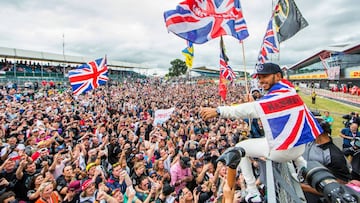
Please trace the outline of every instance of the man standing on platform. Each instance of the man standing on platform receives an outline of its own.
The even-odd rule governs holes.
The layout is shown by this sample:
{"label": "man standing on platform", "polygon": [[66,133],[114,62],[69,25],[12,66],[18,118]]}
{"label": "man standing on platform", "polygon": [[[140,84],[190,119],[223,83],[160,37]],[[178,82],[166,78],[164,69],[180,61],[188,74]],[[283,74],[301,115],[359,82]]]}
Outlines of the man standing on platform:
{"label": "man standing on platform", "polygon": [[[241,158],[240,167],[245,179],[248,195],[244,198],[248,202],[262,202],[263,200],[256,186],[250,157],[265,157],[277,162],[285,162],[294,160],[298,170],[306,166],[306,162],[301,156],[304,151],[306,143],[311,142],[322,133],[321,127],[306,106],[290,82],[284,79],[282,71],[278,64],[268,63],[258,65],[255,76],[259,79],[260,86],[263,90],[268,91],[260,100],[241,104],[234,106],[220,106],[217,108],[203,108],[200,112],[201,117],[205,120],[216,117],[239,118],[260,118],[264,128],[265,138],[250,139],[239,142],[236,146],[245,150],[245,157]],[[224,155],[232,149],[229,147],[229,151],[224,151]]]}

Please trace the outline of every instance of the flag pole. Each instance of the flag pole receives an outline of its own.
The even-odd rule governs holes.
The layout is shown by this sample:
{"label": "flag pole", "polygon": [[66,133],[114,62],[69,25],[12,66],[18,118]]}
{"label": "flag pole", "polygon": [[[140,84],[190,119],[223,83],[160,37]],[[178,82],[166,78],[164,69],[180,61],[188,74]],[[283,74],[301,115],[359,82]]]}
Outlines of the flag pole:
{"label": "flag pole", "polygon": [[247,77],[246,64],[245,60],[245,56],[244,41],[242,40],[240,41],[242,45],[242,49],[243,63],[244,69],[245,85],[245,89],[247,95],[249,92],[248,82]]}
{"label": "flag pole", "polygon": [[[106,90],[108,91],[105,91],[107,95],[107,103],[106,101],[107,106],[107,110],[109,113],[111,108],[110,103],[110,75],[109,75],[108,76],[108,81],[106,83]],[[107,54],[105,54],[105,60],[106,66],[108,65],[107,60]],[[108,69],[108,75],[109,73],[110,71],[109,72],[109,67]]]}
{"label": "flag pole", "polygon": [[[242,40],[241,39],[242,49],[243,63],[244,67],[244,71],[245,83],[245,87],[246,95],[249,97],[250,97],[250,93],[248,85],[247,74],[246,67],[245,54],[244,41]],[[249,131],[250,132],[252,128],[252,118],[250,117],[248,117],[248,121]],[[248,102],[250,99],[250,98],[247,98]]]}

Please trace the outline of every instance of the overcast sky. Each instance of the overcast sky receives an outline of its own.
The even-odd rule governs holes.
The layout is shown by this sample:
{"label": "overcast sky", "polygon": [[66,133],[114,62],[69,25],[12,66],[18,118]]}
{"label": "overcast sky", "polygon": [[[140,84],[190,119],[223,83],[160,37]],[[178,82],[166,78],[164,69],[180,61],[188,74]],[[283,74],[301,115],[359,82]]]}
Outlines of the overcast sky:
{"label": "overcast sky", "polygon": [[[185,40],[167,31],[162,13],[167,10],[175,9],[180,0],[144,0],[140,1],[130,0],[44,0],[1,0],[0,5],[0,17],[2,21],[0,28],[0,47],[6,47],[63,54],[63,35],[64,33],[65,55],[86,56],[97,58],[103,57],[106,53],[109,60],[115,60],[136,63],[144,63],[165,71],[170,67],[170,61],[178,58],[184,60],[181,51],[186,45]],[[360,43],[360,0],[320,0],[316,1],[304,0],[297,0],[296,4],[310,25],[291,38],[281,43],[280,48],[280,64],[290,66],[323,49],[329,49],[331,45]],[[249,68],[254,66],[271,13],[272,4],[271,0],[241,0],[244,16],[247,23],[250,36],[244,42],[245,64]],[[195,45],[195,55],[193,67],[203,66],[219,67],[219,38],[200,45]],[[242,45],[235,39],[227,35],[224,39],[228,57],[230,58],[229,64],[236,70],[243,70],[244,66]]]}

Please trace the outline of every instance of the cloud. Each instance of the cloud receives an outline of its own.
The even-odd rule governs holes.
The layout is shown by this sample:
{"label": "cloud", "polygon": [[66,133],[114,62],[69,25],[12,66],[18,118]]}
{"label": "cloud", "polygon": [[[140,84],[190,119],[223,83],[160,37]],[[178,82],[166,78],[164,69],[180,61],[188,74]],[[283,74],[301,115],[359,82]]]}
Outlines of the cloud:
{"label": "cloud", "polygon": [[[126,62],[150,64],[154,67],[164,70],[168,70],[171,61],[177,58],[184,59],[180,52],[186,45],[185,41],[172,33],[168,33],[164,23],[163,12],[175,8],[180,1],[167,1],[161,0],[143,1],[123,0],[119,1],[111,0],[99,1],[95,0],[79,1],[68,0],[58,1],[47,1],[43,0],[33,1],[16,0],[12,1],[1,1],[0,6],[4,12],[0,12],[0,18],[5,19],[0,27],[0,46],[15,48],[57,53],[61,54],[64,48],[66,54],[91,57],[100,57],[106,54],[110,60],[117,60]],[[360,15],[358,11],[360,2],[356,0],[297,1],[297,6],[310,24],[294,36],[280,44],[280,56],[274,56],[274,60],[284,65],[291,65],[333,44],[358,42],[359,37]],[[242,70],[245,64],[247,68],[252,68],[256,62],[259,51],[268,21],[271,15],[272,8],[271,1],[255,0],[249,1],[242,0],[241,3],[250,35],[241,45],[236,39],[229,36],[224,37],[227,54],[230,59],[230,65],[236,70]],[[195,45],[194,67],[201,66],[219,67],[219,40],[215,39],[207,43],[200,45]]]}

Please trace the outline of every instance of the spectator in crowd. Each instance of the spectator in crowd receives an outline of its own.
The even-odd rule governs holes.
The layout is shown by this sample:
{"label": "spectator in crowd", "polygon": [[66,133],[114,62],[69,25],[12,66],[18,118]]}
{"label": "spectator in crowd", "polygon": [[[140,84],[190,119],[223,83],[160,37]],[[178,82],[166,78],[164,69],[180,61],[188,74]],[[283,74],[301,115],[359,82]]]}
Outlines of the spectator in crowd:
{"label": "spectator in crowd", "polygon": [[138,186],[136,190],[136,197],[143,202],[151,202],[157,199],[157,190],[159,189],[159,185],[151,181],[149,177],[145,175],[141,175],[139,182],[140,181]]}
{"label": "spectator in crowd", "polygon": [[162,188],[162,190],[156,202],[172,203],[175,202],[175,198],[176,199],[174,195],[175,188],[169,184],[165,184]]}
{"label": "spectator in crowd", "polygon": [[0,195],[0,202],[5,203],[11,203],[16,201],[16,197],[14,192],[12,191],[8,191],[10,192],[6,192]]}
{"label": "spectator in crowd", "polygon": [[91,179],[87,179],[89,180],[86,180],[82,183],[81,188],[82,191],[80,195],[80,203],[86,203],[95,202],[98,191],[96,188],[96,183]]}
{"label": "spectator in crowd", "polygon": [[344,149],[352,147],[350,143],[351,141],[357,137],[360,137],[360,133],[358,129],[358,124],[356,123],[351,123],[349,127],[347,128],[343,128],[340,133],[340,137],[344,138],[343,139],[343,146],[342,144],[343,149],[344,151]]}
{"label": "spectator in crowd", "polygon": [[78,203],[80,200],[81,185],[81,181],[79,180],[73,180],[68,186],[68,191],[65,196],[63,200],[63,203]]}
{"label": "spectator in crowd", "polygon": [[[53,156],[49,154],[49,150],[46,146],[48,145],[44,145],[45,146],[39,149],[41,150],[38,150],[38,157],[34,160],[37,169],[46,168],[45,170],[48,170],[49,166],[52,164],[53,160]],[[39,145],[43,146],[43,143],[42,141]]]}
{"label": "spectator in crowd", "polygon": [[69,187],[68,187],[70,183],[74,180],[75,180],[75,175],[73,169],[74,168],[70,165],[68,165],[63,168],[62,175],[61,175],[56,179],[56,183],[57,183],[56,189],[61,196],[63,197],[68,193]]}
{"label": "spectator in crowd", "polygon": [[40,196],[35,202],[36,203],[49,203],[47,202],[58,203],[62,201],[62,200],[60,196],[57,192],[58,191],[54,191],[54,186],[52,182],[42,182],[39,188]]}
{"label": "spectator in crowd", "polygon": [[328,122],[330,126],[330,130],[329,134],[331,135],[332,131],[332,127],[334,120],[332,116],[330,116],[330,112],[328,111],[324,111],[324,116],[323,114],[322,119],[326,122]]}
{"label": "spectator in crowd", "polygon": [[[53,158],[53,162],[51,165],[48,170],[53,174],[56,179],[61,175],[64,171],[63,171],[66,166],[66,165],[70,165],[69,163],[73,160],[72,153],[73,152],[65,150],[64,146],[62,145],[61,145],[57,147],[57,152],[54,156]],[[69,167],[68,168],[69,170]]]}
{"label": "spectator in crowd", "polygon": [[[31,156],[36,150],[37,152],[37,147],[36,138],[35,136],[31,136],[27,138],[25,144],[26,148],[25,146],[25,153],[29,156]],[[33,133],[36,132],[38,131],[36,130],[35,132],[33,129]]]}
{"label": "spectator in crowd", "polygon": [[44,182],[48,182],[49,180],[45,178],[44,178],[43,174],[39,173],[36,173],[31,179],[31,181],[27,191],[27,196],[29,201],[33,202],[39,198],[40,196],[40,185]]}
{"label": "spectator in crowd", "polygon": [[16,161],[10,158],[8,158],[0,167],[0,195],[5,192],[10,191],[15,191],[15,186],[17,182],[16,173]]}
{"label": "spectator in crowd", "polygon": [[201,185],[204,181],[209,181],[210,178],[207,172],[209,168],[211,163],[208,163],[204,166],[203,162],[197,161],[194,166],[195,173],[194,174],[195,180],[197,185]]}
{"label": "spectator in crowd", "polygon": [[132,182],[132,184],[136,186],[139,185],[141,176],[144,175],[146,175],[145,167],[143,163],[141,162],[136,162],[134,166],[134,170],[131,176]]}
{"label": "spectator in crowd", "polygon": [[190,158],[185,156],[182,156],[178,161],[177,163],[172,166],[170,170],[171,178],[171,185],[176,187],[175,188],[176,193],[177,193],[185,187],[187,183],[192,181],[193,178],[191,170],[191,165]]}
{"label": "spectator in crowd", "polygon": [[20,161],[18,167],[16,171],[16,175],[17,181],[16,190],[20,192],[18,193],[17,197],[21,200],[27,200],[27,190],[29,190],[31,181],[36,174],[45,174],[46,171],[40,169],[36,169],[36,165],[35,164],[32,160],[31,158],[27,157],[27,155],[23,155],[24,158],[20,159]]}
{"label": "spectator in crowd", "polygon": [[252,97],[253,100],[257,100],[261,98],[262,96],[262,95],[259,88],[252,88],[250,91],[250,93]]}
{"label": "spectator in crowd", "polygon": [[180,189],[178,194],[177,197],[177,203],[198,203],[199,197],[200,192],[199,192],[195,190],[193,192],[191,191],[186,187],[185,187],[181,189]]}
{"label": "spectator in crowd", "polygon": [[125,169],[124,171],[120,163],[114,163],[116,164],[112,165],[112,170],[110,176],[106,182],[106,186],[111,190],[120,189],[121,193],[123,194],[126,192],[127,186],[132,186],[132,183],[130,178]]}
{"label": "spectator in crowd", "polygon": [[169,172],[167,171],[169,170],[165,169],[164,161],[162,160],[156,160],[154,164],[153,168],[156,172],[156,175],[161,179]]}
{"label": "spectator in crowd", "polygon": [[1,160],[3,161],[9,158],[19,157],[19,151],[21,151],[25,149],[25,146],[22,144],[17,144],[17,133],[12,133],[11,132],[10,137],[7,138],[7,142],[5,146],[1,150]]}

